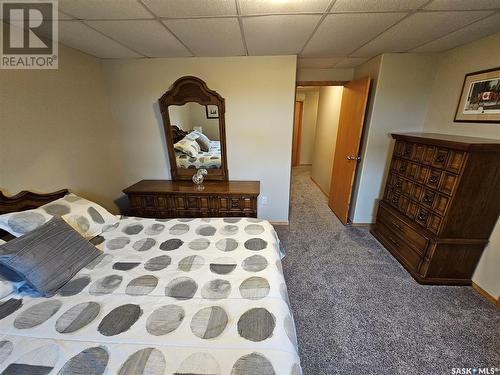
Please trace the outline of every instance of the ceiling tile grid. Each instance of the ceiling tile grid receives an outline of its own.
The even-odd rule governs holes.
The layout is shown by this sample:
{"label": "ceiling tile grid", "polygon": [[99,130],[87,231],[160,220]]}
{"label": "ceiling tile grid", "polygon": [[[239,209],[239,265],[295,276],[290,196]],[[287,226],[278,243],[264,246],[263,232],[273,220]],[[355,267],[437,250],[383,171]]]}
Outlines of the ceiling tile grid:
{"label": "ceiling tile grid", "polygon": [[500,32],[500,0],[59,0],[60,42],[100,58],[109,58],[270,55],[297,54],[299,67],[317,69],[354,67],[379,54],[391,52],[440,52]]}

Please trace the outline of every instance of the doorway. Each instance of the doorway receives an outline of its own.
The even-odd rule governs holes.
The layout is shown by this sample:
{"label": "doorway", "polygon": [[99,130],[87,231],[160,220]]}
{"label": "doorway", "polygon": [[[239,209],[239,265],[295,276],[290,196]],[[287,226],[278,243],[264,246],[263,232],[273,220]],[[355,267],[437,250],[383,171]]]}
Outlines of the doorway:
{"label": "doorway", "polygon": [[351,206],[353,186],[356,174],[361,158],[359,154],[360,150],[369,91],[371,81],[369,77],[359,79],[347,82],[316,82],[315,86],[308,82],[306,86],[302,81],[297,83],[292,152],[292,166],[311,165],[311,179],[327,197],[329,207],[344,225],[349,223],[349,210]]}

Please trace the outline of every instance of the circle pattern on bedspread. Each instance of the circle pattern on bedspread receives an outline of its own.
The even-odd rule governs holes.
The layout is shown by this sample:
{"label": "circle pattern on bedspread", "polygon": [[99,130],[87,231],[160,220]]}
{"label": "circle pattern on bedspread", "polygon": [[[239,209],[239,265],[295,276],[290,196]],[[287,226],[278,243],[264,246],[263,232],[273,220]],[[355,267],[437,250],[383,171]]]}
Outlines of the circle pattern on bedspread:
{"label": "circle pattern on bedspread", "polygon": [[262,225],[254,224],[248,224],[244,229],[247,234],[254,235],[258,235],[263,233],[265,229],[264,228]]}
{"label": "circle pattern on bedspread", "polygon": [[145,234],[147,235],[151,235],[152,236],[160,234],[165,228],[165,226],[164,224],[154,223],[146,228]]}
{"label": "circle pattern on bedspread", "polygon": [[260,255],[254,255],[244,259],[244,260],[242,264],[243,269],[249,272],[258,272],[264,270],[268,265],[267,259],[264,257]]}
{"label": "circle pattern on bedspread", "polygon": [[35,229],[45,223],[46,219],[42,214],[35,212],[21,212],[13,215],[8,219],[8,223],[12,230],[18,233],[24,234],[29,232]]}
{"label": "circle pattern on bedspread", "polygon": [[127,271],[135,268],[141,264],[141,258],[137,257],[127,257],[127,258],[121,261],[117,262],[113,264],[112,269],[122,271]]}
{"label": "circle pattern on bedspread", "polygon": [[2,373],[2,375],[12,374],[13,375],[33,374],[40,375],[47,375],[52,371],[58,359],[59,353],[59,349],[57,345],[53,344],[43,346],[39,347],[17,358],[16,361],[7,366]]}
{"label": "circle pattern on bedspread", "polygon": [[220,234],[228,236],[234,235],[238,233],[239,229],[239,227],[235,225],[226,225],[219,229]]}
{"label": "circle pattern on bedspread", "polygon": [[104,224],[105,221],[101,214],[93,207],[91,206],[87,208],[87,211],[92,220],[96,223],[100,224]]}
{"label": "circle pattern on bedspread", "polygon": [[284,320],[283,322],[284,330],[292,344],[296,347],[298,346],[297,340],[296,339],[296,335],[294,323],[292,317],[289,315],[287,315]]}
{"label": "circle pattern on bedspread", "polygon": [[168,251],[172,251],[177,249],[181,246],[182,246],[184,242],[182,240],[178,239],[170,239],[161,243],[159,247],[161,249],[159,250]]}
{"label": "circle pattern on bedspread", "polygon": [[228,297],[231,291],[231,285],[229,281],[221,279],[215,279],[206,283],[201,290],[201,294],[203,298],[211,300],[215,300],[224,299]]}
{"label": "circle pattern on bedspread", "polygon": [[128,245],[131,241],[129,237],[117,237],[111,239],[106,242],[106,247],[110,250],[116,250],[121,249]]}
{"label": "circle pattern on bedspread", "polygon": [[208,239],[204,238],[197,238],[188,243],[188,247],[192,250],[201,251],[199,250],[204,250],[208,248],[210,244],[210,242]]}
{"label": "circle pattern on bedspread", "polygon": [[120,368],[118,375],[136,375],[140,374],[145,375],[164,375],[166,364],[164,356],[159,350],[152,348],[147,348],[138,351],[129,356],[129,357]]}
{"label": "circle pattern on bedspread", "polygon": [[105,336],[112,336],[117,335],[128,330],[139,318],[143,314],[140,306],[133,304],[127,304],[117,307],[111,311],[103,318],[98,327],[98,331]]}
{"label": "circle pattern on bedspread", "polygon": [[262,219],[252,218],[246,218],[247,221],[253,223],[259,223],[263,221]]}
{"label": "circle pattern on bedspread", "polygon": [[302,375],[302,370],[299,364],[297,363],[295,363],[292,368],[291,373],[291,375]]}
{"label": "circle pattern on bedspread", "polygon": [[231,371],[231,375],[275,375],[274,369],[271,363],[267,358],[262,355],[258,353],[253,353],[243,356],[237,360],[233,367]]}
{"label": "circle pattern on bedspread", "polygon": [[254,342],[262,341],[272,336],[276,324],[274,316],[265,308],[252,308],[243,314],[238,321],[238,332],[241,337]]}
{"label": "circle pattern on bedspread", "polygon": [[152,292],[156,287],[158,283],[158,278],[154,276],[150,275],[144,275],[134,279],[130,281],[126,288],[125,293],[129,295],[146,295]]}
{"label": "circle pattern on bedspread", "polygon": [[51,300],[47,301],[41,302],[31,306],[27,309],[21,312],[15,319],[13,324],[15,328],[20,329],[26,329],[34,327],[39,325],[43,323],[55,314],[59,310],[62,305],[62,302],[58,300]]}
{"label": "circle pattern on bedspread", "polygon": [[167,267],[171,264],[171,258],[167,255],[161,255],[163,256],[159,256],[149,259],[144,266],[145,269],[149,271],[158,271],[163,269]]}
{"label": "circle pattern on bedspread", "polygon": [[89,294],[94,295],[103,295],[111,293],[119,287],[123,279],[123,277],[119,275],[109,275],[97,280],[90,286],[89,290]]}
{"label": "circle pattern on bedspread", "polygon": [[108,363],[109,357],[107,350],[104,347],[100,346],[98,347],[94,347],[88,348],[82,351],[68,360],[58,373],[58,375],[99,375],[103,374]]}
{"label": "circle pattern on bedspread", "polygon": [[105,238],[103,236],[97,235],[99,236],[94,237],[88,241],[91,243],[95,246],[97,246],[101,244],[105,241]]}
{"label": "circle pattern on bedspread", "polygon": [[9,341],[5,340],[1,341],[0,342],[0,364],[2,364],[10,355],[13,349],[13,343]]}
{"label": "circle pattern on bedspread", "polygon": [[96,269],[98,269],[103,267],[110,263],[113,259],[113,256],[110,254],[100,254],[93,260],[84,267],[91,270]]}
{"label": "circle pattern on bedspread", "polygon": [[214,226],[210,225],[201,225],[197,227],[195,231],[197,235],[206,236],[212,236],[216,233],[216,229]]}
{"label": "circle pattern on bedspread", "polygon": [[232,272],[236,269],[237,265],[236,261],[234,259],[227,257],[216,258],[213,262],[210,263],[210,269],[213,273],[217,274],[224,275],[228,274]]}
{"label": "circle pattern on bedspread", "polygon": [[48,214],[52,216],[62,216],[70,213],[70,209],[68,205],[57,203],[53,203],[42,207],[44,211]]}
{"label": "circle pattern on bedspread", "polygon": [[247,240],[244,244],[245,248],[249,250],[258,251],[265,249],[267,246],[267,242],[264,240],[260,238],[254,238]]}
{"label": "circle pattern on bedspread", "polygon": [[241,222],[241,218],[225,218],[222,220],[226,223],[234,224],[239,222],[240,220]]}
{"label": "circle pattern on bedspread", "polygon": [[89,275],[80,275],[66,283],[63,287],[59,289],[58,294],[64,297],[71,296],[75,295],[79,293],[90,283],[91,279]]}
{"label": "circle pattern on bedspread", "polygon": [[165,295],[171,297],[175,298],[179,300],[184,300],[191,299],[197,291],[198,287],[197,283],[192,279],[188,277],[180,277],[170,281],[167,285],[165,289]]}
{"label": "circle pattern on bedspread", "polygon": [[22,307],[23,303],[23,299],[19,299],[11,298],[10,299],[4,302],[0,303],[0,320],[10,315],[17,310]]}
{"label": "circle pattern on bedspread", "polygon": [[128,225],[122,229],[122,232],[128,235],[136,235],[140,233],[144,228],[145,227],[141,224],[130,224]]}
{"label": "circle pattern on bedspread", "polygon": [[190,326],[193,333],[197,336],[203,339],[211,339],[221,335],[228,323],[228,317],[224,309],[218,306],[214,306],[200,309],[192,318]]}
{"label": "circle pattern on bedspread", "polygon": [[256,300],[264,298],[268,295],[270,290],[270,286],[268,282],[265,278],[259,277],[250,277],[242,282],[239,288],[241,294],[243,298],[252,300]]}
{"label": "circle pattern on bedspread", "polygon": [[179,261],[178,265],[178,269],[182,271],[187,272],[201,268],[204,264],[205,262],[203,257],[196,255],[193,255],[185,257]]}
{"label": "circle pattern on bedspread", "polygon": [[219,365],[216,360],[211,354],[207,353],[199,352],[191,355],[184,360],[183,360],[178,369],[175,373],[177,375],[187,374],[206,375],[219,375],[221,374]]}
{"label": "circle pattern on bedspread", "polygon": [[182,235],[188,232],[190,228],[189,225],[185,224],[175,224],[169,229],[169,233],[172,235]]}
{"label": "circle pattern on bedspread", "polygon": [[183,308],[179,306],[175,305],[166,305],[154,310],[148,318],[146,324],[146,328],[148,332],[152,335],[156,336],[160,336],[165,335],[177,329],[182,322],[185,316],[185,312]]}
{"label": "circle pattern on bedspread", "polygon": [[133,249],[139,252],[147,251],[151,249],[152,247],[156,245],[156,240],[152,238],[142,238],[134,243],[132,247],[133,247]]}
{"label": "circle pattern on bedspread", "polygon": [[227,252],[233,251],[238,247],[238,243],[235,239],[229,238],[223,238],[216,242],[216,246],[219,250]]}
{"label": "circle pattern on bedspread", "polygon": [[89,220],[85,217],[81,215],[71,215],[66,219],[68,223],[68,224],[81,233],[86,233],[90,228],[90,224]]}
{"label": "circle pattern on bedspread", "polygon": [[84,327],[90,323],[96,318],[100,311],[100,304],[96,302],[85,302],[76,305],[71,308],[61,315],[57,320],[55,324],[56,331],[60,333],[71,333],[76,331]]}

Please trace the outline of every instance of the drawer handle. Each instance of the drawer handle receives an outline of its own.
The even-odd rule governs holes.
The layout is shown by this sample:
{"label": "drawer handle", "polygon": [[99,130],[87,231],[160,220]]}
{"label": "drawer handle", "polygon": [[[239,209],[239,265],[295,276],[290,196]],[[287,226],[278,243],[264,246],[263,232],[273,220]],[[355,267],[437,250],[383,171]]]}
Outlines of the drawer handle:
{"label": "drawer handle", "polygon": [[394,245],[399,247],[400,245],[398,241],[391,237],[389,237],[389,239]]}
{"label": "drawer handle", "polygon": [[417,220],[421,221],[425,221],[425,220],[427,216],[427,214],[426,213],[422,213],[422,212],[417,215]]}
{"label": "drawer handle", "polygon": [[393,222],[391,222],[394,227],[400,231],[403,231],[403,228],[395,222],[391,221]]}
{"label": "drawer handle", "polygon": [[430,177],[429,182],[434,184],[438,182],[438,177],[434,175]]}
{"label": "drawer handle", "polygon": [[397,203],[399,199],[399,197],[393,196],[392,199],[392,203]]}
{"label": "drawer handle", "polygon": [[436,161],[439,163],[443,163],[445,161],[446,155],[444,154],[440,154],[436,157]]}
{"label": "drawer handle", "polygon": [[402,173],[406,172],[406,166],[401,166],[399,169],[400,172]]}
{"label": "drawer handle", "polygon": [[424,195],[423,202],[426,203],[430,203],[428,204],[432,203],[432,196],[426,195],[425,197]]}

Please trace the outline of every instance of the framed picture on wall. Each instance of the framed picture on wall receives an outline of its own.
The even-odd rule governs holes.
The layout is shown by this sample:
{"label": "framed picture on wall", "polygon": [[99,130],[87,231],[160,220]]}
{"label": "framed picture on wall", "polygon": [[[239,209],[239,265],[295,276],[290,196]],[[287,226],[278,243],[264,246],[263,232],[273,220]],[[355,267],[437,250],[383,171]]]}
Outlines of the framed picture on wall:
{"label": "framed picture on wall", "polygon": [[461,122],[500,123],[500,67],[497,68],[470,73],[465,76],[464,82],[460,99],[457,107],[454,122]]}
{"label": "framed picture on wall", "polygon": [[206,115],[207,119],[218,119],[219,117],[219,109],[217,105],[206,105]]}

